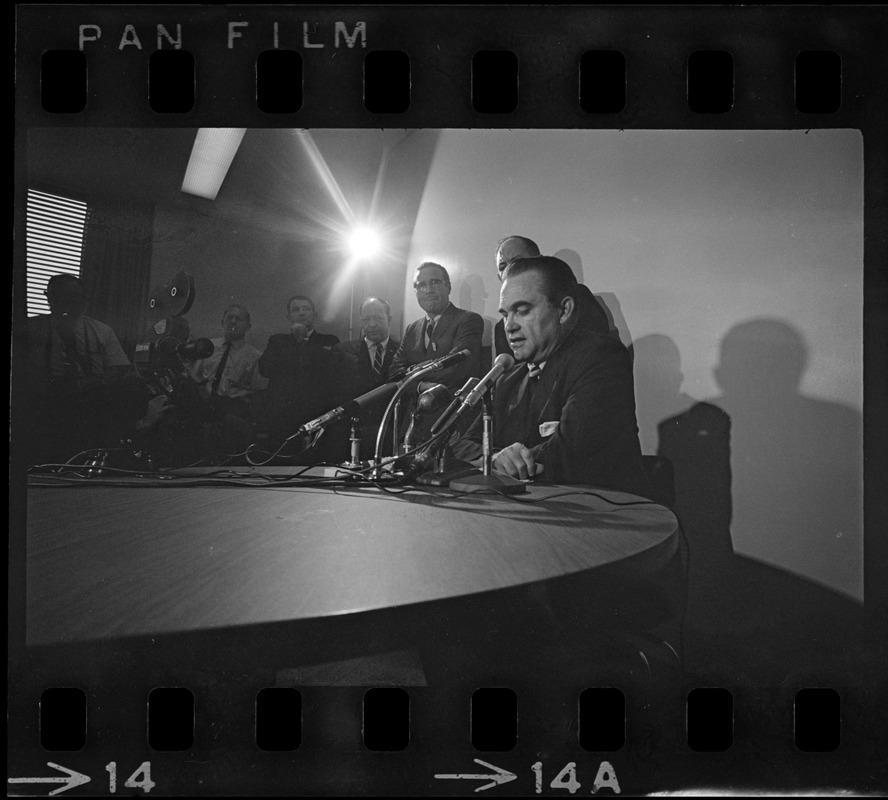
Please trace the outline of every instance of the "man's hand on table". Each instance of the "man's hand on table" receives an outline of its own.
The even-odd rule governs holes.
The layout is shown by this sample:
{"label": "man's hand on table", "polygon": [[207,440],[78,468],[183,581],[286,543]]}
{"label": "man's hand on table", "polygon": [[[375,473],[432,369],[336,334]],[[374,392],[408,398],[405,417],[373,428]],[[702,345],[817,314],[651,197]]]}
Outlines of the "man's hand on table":
{"label": "man's hand on table", "polygon": [[492,460],[492,467],[496,470],[512,477],[524,480],[540,476],[543,471],[543,464],[535,462],[534,456],[530,449],[520,443],[516,442],[495,454]]}

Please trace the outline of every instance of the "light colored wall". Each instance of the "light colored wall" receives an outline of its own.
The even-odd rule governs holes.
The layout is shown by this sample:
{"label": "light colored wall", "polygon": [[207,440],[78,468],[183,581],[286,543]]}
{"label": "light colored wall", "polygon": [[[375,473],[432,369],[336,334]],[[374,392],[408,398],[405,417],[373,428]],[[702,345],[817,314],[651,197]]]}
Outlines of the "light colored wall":
{"label": "light colored wall", "polygon": [[[711,400],[732,415],[732,540],[736,551],[798,573],[857,598],[862,598],[861,467],[859,414],[862,406],[863,144],[858,131],[442,131],[417,216],[408,264],[434,259],[445,265],[452,275],[453,301],[480,312],[492,323],[497,318],[498,284],[494,267],[494,245],[505,234],[523,234],[536,240],[545,254],[560,254],[610,308],[626,344],[643,340],[636,366],[639,419],[644,452],[657,453],[657,425],[700,400]],[[784,334],[797,338],[807,359],[799,385],[768,395],[769,376],[782,362],[769,363]],[[762,339],[754,357],[733,359],[724,387],[715,379],[722,343],[732,327],[755,320],[751,337]],[[404,320],[420,316],[407,273],[404,285]],[[663,359],[670,348],[677,360],[669,367]]]}

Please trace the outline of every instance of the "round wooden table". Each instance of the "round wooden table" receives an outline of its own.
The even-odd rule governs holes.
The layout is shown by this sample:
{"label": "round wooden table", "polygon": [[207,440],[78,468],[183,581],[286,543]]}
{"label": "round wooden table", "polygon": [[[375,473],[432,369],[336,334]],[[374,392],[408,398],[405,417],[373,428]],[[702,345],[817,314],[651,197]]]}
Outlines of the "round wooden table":
{"label": "round wooden table", "polygon": [[227,487],[156,488],[156,484],[139,488],[92,486],[73,488],[29,488],[27,532],[27,644],[43,645],[321,618],[453,598],[547,580],[588,570],[628,569],[639,575],[664,565],[678,548],[678,522],[668,509],[651,503],[617,506],[583,491],[593,491],[616,502],[642,501],[624,493],[575,487],[533,486],[519,499],[492,495],[388,494],[375,488]]}

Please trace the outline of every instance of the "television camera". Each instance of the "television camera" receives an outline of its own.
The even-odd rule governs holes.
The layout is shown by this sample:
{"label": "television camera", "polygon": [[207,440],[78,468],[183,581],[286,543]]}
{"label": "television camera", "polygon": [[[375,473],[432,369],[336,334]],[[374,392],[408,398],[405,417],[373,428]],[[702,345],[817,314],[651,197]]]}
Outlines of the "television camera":
{"label": "television camera", "polygon": [[167,396],[171,405],[175,405],[180,419],[202,414],[202,404],[197,385],[186,371],[185,362],[210,356],[213,352],[213,343],[205,338],[191,340],[189,324],[184,316],[192,307],[195,296],[194,277],[184,271],[179,271],[167,283],[152,290],[148,304],[148,330],[146,339],[136,345],[134,362],[149,391],[155,396],[162,394]]}

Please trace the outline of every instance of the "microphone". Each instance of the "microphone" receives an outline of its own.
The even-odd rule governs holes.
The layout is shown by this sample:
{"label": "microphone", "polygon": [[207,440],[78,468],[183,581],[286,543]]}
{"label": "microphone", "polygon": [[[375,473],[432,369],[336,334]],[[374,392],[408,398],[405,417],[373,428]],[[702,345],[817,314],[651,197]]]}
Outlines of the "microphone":
{"label": "microphone", "polygon": [[429,366],[423,369],[428,369],[428,374],[435,374],[451,366],[467,359],[472,355],[471,350],[464,349],[459,351],[453,352],[434,360]]}
{"label": "microphone", "polygon": [[448,400],[454,397],[448,388],[442,384],[431,384],[427,389],[420,394],[417,403],[417,411],[424,413],[435,411],[442,407]]}
{"label": "microphone", "polygon": [[215,349],[212,341],[207,338],[200,338],[192,341],[182,342],[173,337],[168,336],[160,340],[157,344],[157,349],[166,356],[171,356],[178,355],[184,359],[190,361],[208,357],[212,355]]}
{"label": "microphone", "polygon": [[[430,437],[434,438],[451,424],[449,419],[455,410],[459,407],[461,399],[473,390],[478,384],[480,379],[476,377],[470,377],[462,387],[455,393],[449,405],[430,429],[429,433]],[[437,456],[438,446],[428,445],[414,456],[413,460],[404,472],[401,479],[402,483],[407,483],[419,474],[429,471],[434,466]],[[444,387],[439,384],[435,384],[420,396],[418,404],[421,408],[424,397],[442,397],[450,394],[449,391],[440,392]]]}
{"label": "microphone", "polygon": [[456,411],[460,404],[461,398],[465,397],[470,391],[476,387],[480,380],[478,377],[470,377],[463,386],[455,394],[450,404],[434,423],[428,433],[433,436],[442,430],[449,423],[451,415]]}
{"label": "microphone", "polygon": [[452,416],[441,425],[440,429],[453,426],[471,410],[481,399],[487,391],[503,373],[512,368],[516,362],[511,355],[503,353],[496,357],[492,368],[468,393],[462,401],[461,405]]}
{"label": "microphone", "polygon": [[301,433],[310,433],[342,419],[380,400],[386,399],[396,391],[398,387],[397,382],[389,382],[373,389],[322,415],[302,425],[300,429]]}
{"label": "microphone", "polygon": [[412,376],[420,372],[424,375],[435,374],[447,368],[468,358],[472,355],[471,350],[467,349],[450,353],[435,359],[426,361],[411,365],[390,376],[390,380],[399,381],[407,377]]}

